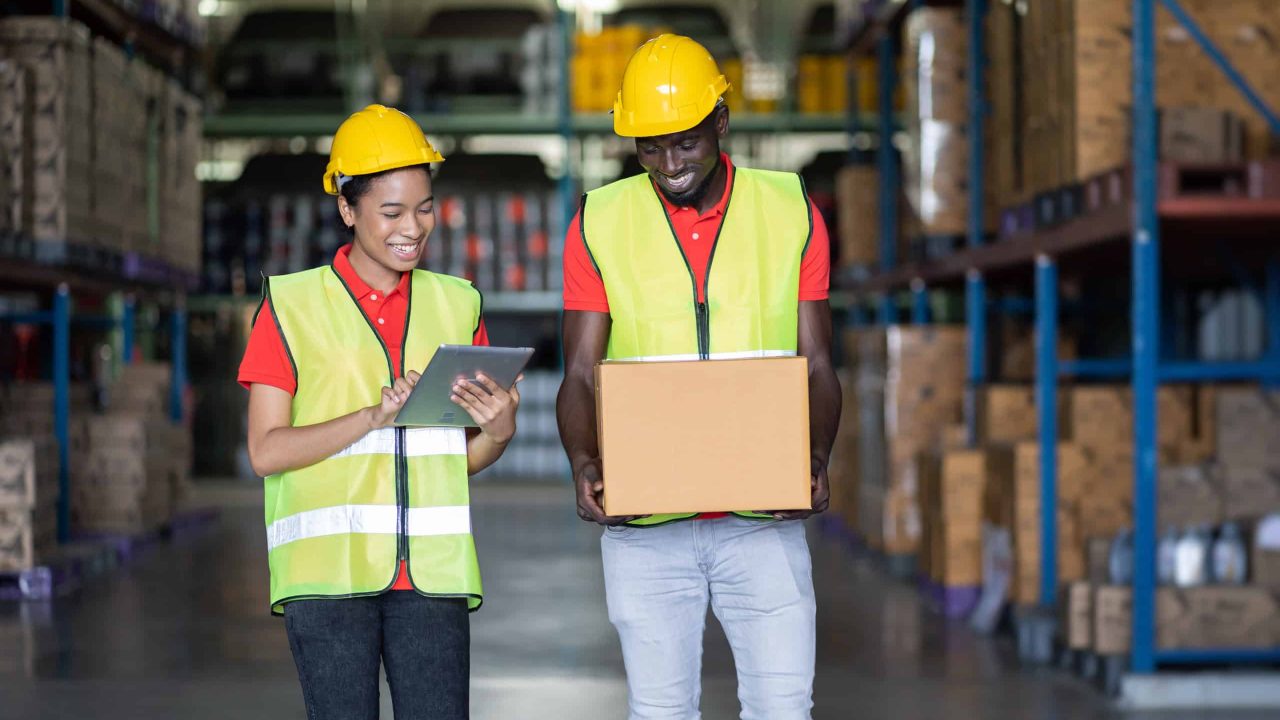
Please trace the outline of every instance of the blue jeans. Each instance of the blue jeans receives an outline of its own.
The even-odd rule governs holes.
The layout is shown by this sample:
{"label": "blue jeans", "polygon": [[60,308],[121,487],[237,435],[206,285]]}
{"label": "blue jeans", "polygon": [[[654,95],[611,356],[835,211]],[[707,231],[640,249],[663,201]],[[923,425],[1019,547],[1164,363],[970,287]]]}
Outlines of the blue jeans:
{"label": "blue jeans", "polygon": [[708,603],[723,627],[734,656],[742,720],[806,720],[810,717],[815,659],[816,613],[810,556],[802,522],[772,522],[731,517],[680,522],[648,528],[606,528],[601,543],[609,617],[620,637],[627,677],[630,719],[698,720],[702,645]]}
{"label": "blue jeans", "polygon": [[377,720],[379,715],[379,669],[384,663],[396,720],[455,720],[468,718],[470,642],[468,609],[465,599],[424,597],[412,591],[390,591],[377,596],[359,598],[299,600],[284,605],[286,629],[302,688],[308,720]]}

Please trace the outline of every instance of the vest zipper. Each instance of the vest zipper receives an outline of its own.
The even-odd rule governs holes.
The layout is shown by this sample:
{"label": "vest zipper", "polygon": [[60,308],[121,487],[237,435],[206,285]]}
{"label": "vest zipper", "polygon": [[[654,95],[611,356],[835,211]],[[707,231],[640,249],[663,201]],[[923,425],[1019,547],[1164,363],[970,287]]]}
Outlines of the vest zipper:
{"label": "vest zipper", "polygon": [[407,522],[408,492],[407,482],[406,443],[406,427],[395,427],[396,448],[395,457],[397,510],[398,514],[397,563],[396,574],[400,573],[400,564],[408,559]]}
{"label": "vest zipper", "polygon": [[698,340],[699,358],[705,360],[710,358],[709,345],[709,312],[707,302],[696,302],[696,321],[698,333]]}

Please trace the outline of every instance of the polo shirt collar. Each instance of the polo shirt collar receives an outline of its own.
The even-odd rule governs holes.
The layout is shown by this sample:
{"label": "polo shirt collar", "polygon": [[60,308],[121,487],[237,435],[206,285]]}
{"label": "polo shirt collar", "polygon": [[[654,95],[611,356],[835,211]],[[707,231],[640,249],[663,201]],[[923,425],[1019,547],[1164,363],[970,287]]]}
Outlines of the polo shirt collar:
{"label": "polo shirt collar", "polygon": [[[332,265],[335,271],[348,287],[358,301],[362,301],[377,291],[361,279],[351,264],[349,257],[353,245],[349,243],[339,248],[334,257]],[[407,272],[402,274],[396,287],[391,291],[390,295],[401,294],[407,296],[412,274]]]}
{"label": "polo shirt collar", "polygon": [[[732,190],[733,173],[734,167],[728,155],[722,152],[719,159],[726,169],[725,180],[725,188],[720,199],[714,207],[709,210],[706,216],[723,216]],[[654,188],[668,215],[680,212],[690,212],[697,213],[697,209],[692,207],[680,207],[669,202],[667,198],[655,184]]]}

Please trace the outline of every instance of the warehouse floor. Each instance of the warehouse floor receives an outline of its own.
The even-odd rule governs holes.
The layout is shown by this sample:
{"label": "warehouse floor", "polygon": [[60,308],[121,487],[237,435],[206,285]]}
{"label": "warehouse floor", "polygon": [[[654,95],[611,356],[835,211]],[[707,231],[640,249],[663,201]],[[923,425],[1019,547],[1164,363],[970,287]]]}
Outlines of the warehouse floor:
{"label": "warehouse floor", "polygon": [[[53,604],[0,604],[0,718],[127,718],[131,720],[225,718],[303,718],[301,699],[282,622],[267,615],[260,495],[255,485],[203,484],[199,496],[224,508],[219,523],[199,534],[160,546],[127,568]],[[473,717],[480,719],[625,718],[625,687],[618,643],[606,616],[598,553],[598,530],[575,518],[567,485],[477,486],[474,498],[476,533],[486,580],[486,607],[473,618]],[[869,560],[854,559],[842,546],[814,531],[812,537],[820,617],[815,719],[944,718],[1116,718],[1092,688],[1054,671],[1018,671],[1009,639],[984,639],[921,608],[914,589],[884,577]],[[721,632],[711,619],[705,657],[703,715],[710,720],[737,716],[732,660]],[[1168,715],[1177,718],[1263,718],[1266,713]],[[389,697],[383,691],[384,717],[391,718]]]}

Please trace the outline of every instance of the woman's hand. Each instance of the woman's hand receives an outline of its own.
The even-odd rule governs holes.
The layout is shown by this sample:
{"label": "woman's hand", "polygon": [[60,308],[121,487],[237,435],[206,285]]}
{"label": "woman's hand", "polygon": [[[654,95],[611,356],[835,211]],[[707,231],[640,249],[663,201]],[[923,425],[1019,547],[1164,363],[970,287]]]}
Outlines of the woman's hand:
{"label": "woman's hand", "polygon": [[420,378],[420,374],[414,371],[409,371],[406,376],[396,379],[391,387],[382,387],[380,403],[366,409],[369,416],[369,427],[374,430],[390,426],[414,387]]}
{"label": "woman's hand", "polygon": [[[483,435],[499,447],[506,445],[514,435],[516,428],[516,413],[520,400],[520,393],[514,384],[510,391],[504,389],[490,378],[482,373],[478,373],[476,383],[463,379],[458,380],[453,387],[451,400],[464,409],[479,426]],[[524,377],[522,373],[515,382],[520,382]]]}

